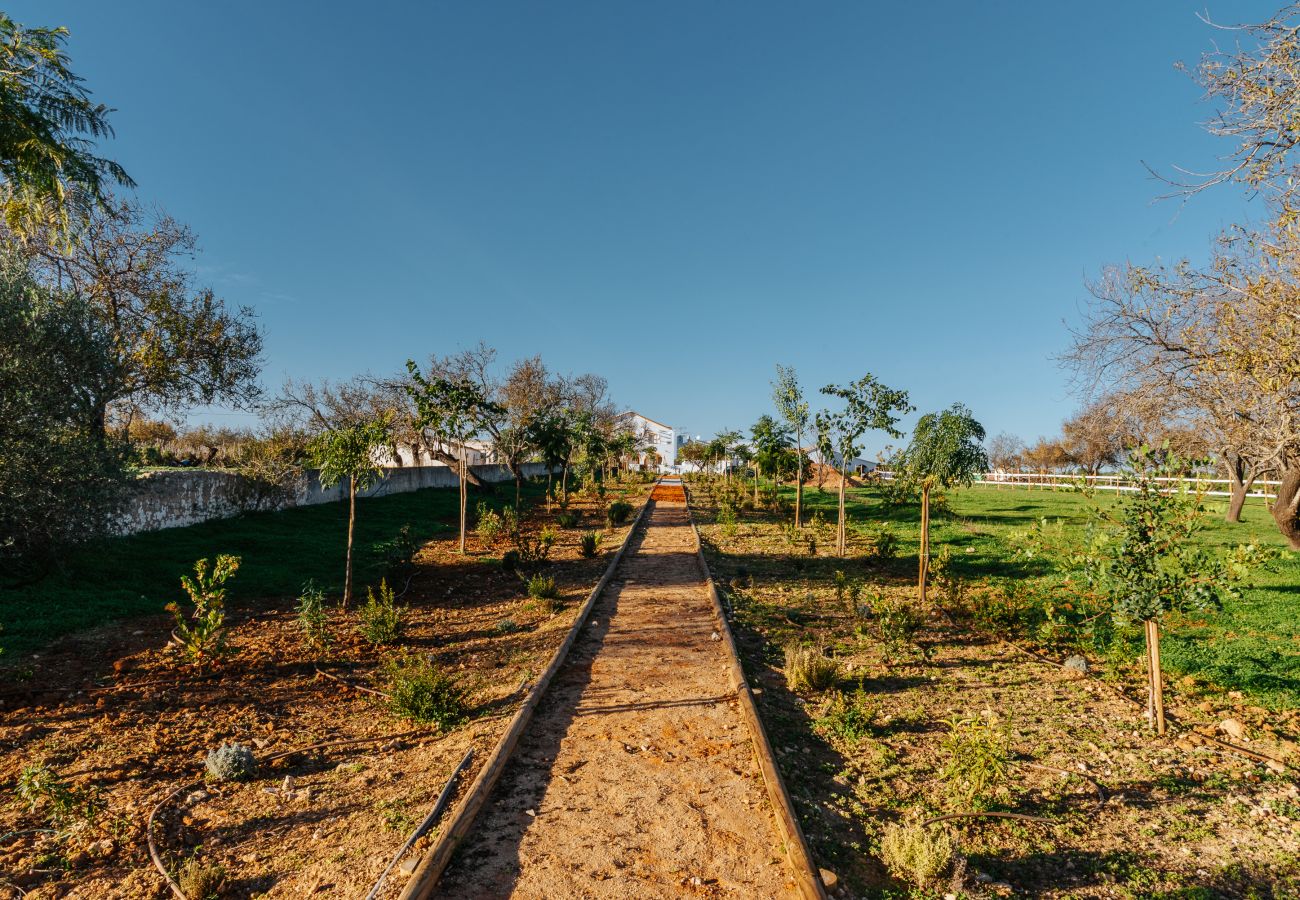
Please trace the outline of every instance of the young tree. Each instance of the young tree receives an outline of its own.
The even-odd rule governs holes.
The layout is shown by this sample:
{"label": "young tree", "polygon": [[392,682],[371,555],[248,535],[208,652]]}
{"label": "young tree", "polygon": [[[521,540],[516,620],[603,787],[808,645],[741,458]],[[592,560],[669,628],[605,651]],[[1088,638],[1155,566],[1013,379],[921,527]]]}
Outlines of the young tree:
{"label": "young tree", "polygon": [[[785,456],[790,450],[790,434],[772,416],[764,414],[751,427],[751,437],[755,452],[755,460],[758,468],[767,473],[773,480],[774,487]],[[757,502],[757,483],[755,497]]]}
{"label": "young tree", "polygon": [[486,397],[478,385],[468,379],[453,380],[436,376],[426,380],[415,362],[408,359],[407,367],[411,382],[406,389],[415,410],[414,426],[417,431],[432,433],[435,443],[456,455],[459,486],[459,553],[466,553],[468,479],[469,475],[467,442],[483,431],[485,422],[502,414],[502,409]]}
{"label": "young tree", "polygon": [[838,495],[837,554],[843,556],[846,549],[846,516],[845,501],[849,462],[861,452],[857,442],[869,430],[880,430],[896,439],[903,435],[897,428],[898,416],[912,411],[907,392],[892,389],[880,383],[870,373],[846,386],[826,385],[820,393],[843,400],[844,408],[838,412],[824,411],[817,413],[816,422],[819,444],[822,449],[824,466],[827,457],[838,458],[840,479]]}
{"label": "young tree", "polygon": [[134,188],[134,183],[119,164],[93,154],[94,139],[113,136],[106,105],[93,103],[82,79],[71,70],[64,47],[68,34],[67,28],[25,28],[0,12],[0,116],[5,124],[0,130],[0,184],[5,222],[10,229],[23,235],[38,227],[52,226],[65,233],[88,213],[91,207],[104,202],[106,183]]}
{"label": "young tree", "polygon": [[322,487],[331,487],[346,478],[348,485],[349,509],[344,590],[341,606],[345,609],[350,601],[352,592],[353,554],[357,493],[367,489],[384,477],[384,471],[376,461],[376,453],[388,443],[390,423],[388,416],[363,420],[326,429],[315,436],[307,445],[308,458],[319,471],[319,479]]}
{"label": "young tree", "polygon": [[982,443],[985,437],[985,430],[965,406],[959,403],[942,412],[923,415],[915,427],[910,445],[897,457],[894,468],[904,483],[919,490],[921,503],[921,539],[918,580],[921,603],[926,603],[929,563],[929,545],[930,498],[933,489],[946,490],[958,485],[968,486],[989,465]]}
{"label": "young tree", "polygon": [[796,482],[796,498],[794,516],[795,527],[802,527],[802,492],[804,467],[803,440],[810,423],[809,404],[804,398],[795,370],[778,364],[776,368],[776,380],[773,384],[773,400],[779,415],[795,438],[797,457]]}
{"label": "young tree", "polygon": [[552,496],[552,480],[555,469],[561,469],[562,476],[561,481],[564,500],[567,504],[567,471],[574,448],[575,433],[567,410],[557,409],[534,420],[531,427],[531,442],[537,449],[547,469],[547,497]]}
{"label": "young tree", "polygon": [[727,429],[717,433],[711,446],[716,446],[716,456],[721,462],[724,473],[729,481],[730,475],[730,461],[735,453],[736,448],[740,446],[743,440],[742,434],[737,430]]}

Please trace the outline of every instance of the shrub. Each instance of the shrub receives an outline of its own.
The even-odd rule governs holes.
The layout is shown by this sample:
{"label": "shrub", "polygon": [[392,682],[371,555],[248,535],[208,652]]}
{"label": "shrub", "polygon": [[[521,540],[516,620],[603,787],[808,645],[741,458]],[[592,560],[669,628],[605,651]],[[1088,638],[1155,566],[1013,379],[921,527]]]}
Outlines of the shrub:
{"label": "shrub", "polygon": [[24,767],[19,774],[16,790],[19,800],[26,804],[32,813],[43,808],[47,820],[59,829],[68,829],[75,826],[92,824],[105,807],[99,790],[75,787],[70,785],[46,764],[35,764]]}
{"label": "shrub", "polygon": [[891,824],[886,826],[881,843],[881,860],[894,878],[924,889],[933,885],[948,871],[953,862],[954,852],[953,842],[946,832],[941,829],[914,824]]}
{"label": "shrub", "polygon": [[492,546],[506,534],[506,524],[501,514],[489,507],[486,502],[480,501],[477,506],[476,515],[476,532],[482,543],[487,546]]}
{"label": "shrub", "polygon": [[514,567],[516,572],[521,573],[535,570],[546,562],[553,547],[558,538],[558,532],[550,526],[545,526],[534,538],[521,532],[516,535],[516,551]]}
{"label": "shrub", "polygon": [[870,735],[872,723],[875,717],[877,710],[869,695],[860,688],[850,696],[838,691],[834,693],[823,715],[814,722],[814,728],[823,734],[836,738],[851,745],[855,745]]}
{"label": "shrub", "polygon": [[467,719],[467,692],[453,676],[438,669],[427,658],[404,655],[390,660],[385,664],[390,710],[398,716],[418,722],[435,724],[443,731],[452,729]]}
{"label": "shrub", "polygon": [[632,507],[630,503],[622,500],[615,500],[607,506],[606,518],[610,527],[616,527],[625,524],[629,518],[632,512]]}
{"label": "shrub", "polygon": [[909,599],[878,597],[874,599],[872,611],[881,640],[892,649],[912,642],[921,624],[921,617]]}
{"label": "shrub", "polygon": [[961,600],[962,588],[961,581],[954,569],[953,563],[954,555],[950,547],[944,546],[931,562],[930,571],[932,582],[940,591],[948,603],[956,604]]}
{"label": "shrub", "polygon": [[723,537],[729,540],[735,537],[737,530],[737,522],[735,510],[733,506],[729,504],[723,504],[718,510],[715,519],[716,524],[720,526],[720,530]]}
{"label": "shrub", "polygon": [[580,537],[580,553],[585,558],[594,558],[599,552],[600,547],[604,537],[603,533],[596,531],[587,531]]}
{"label": "shrub", "polygon": [[250,779],[256,771],[256,761],[252,749],[248,746],[236,743],[224,744],[209,752],[205,759],[205,770],[209,779],[218,782],[245,781]]}
{"label": "shrub", "polygon": [[574,511],[564,511],[556,515],[556,523],[563,529],[571,529],[577,526],[579,519],[578,513]]}
{"label": "shrub", "polygon": [[956,800],[979,809],[984,807],[1005,779],[1009,766],[1009,728],[983,718],[953,718],[948,720],[949,732],[942,746],[950,758],[941,773],[946,782],[950,793]]}
{"label": "shrub", "polygon": [[504,571],[511,574],[517,574],[521,564],[521,557],[518,550],[513,549],[507,551],[502,555],[501,562],[501,566]]}
{"label": "shrub", "polygon": [[191,858],[184,863],[177,872],[176,880],[184,895],[191,900],[215,900],[220,896],[226,877],[226,870],[220,864],[205,864],[197,858]]}
{"label": "shrub", "polygon": [[894,558],[897,554],[899,547],[899,537],[886,525],[882,525],[868,532],[866,554],[871,558],[882,561]]}
{"label": "shrub", "polygon": [[514,508],[510,506],[506,506],[501,511],[500,516],[505,535],[514,535],[518,533],[519,529],[519,519],[518,514]]}
{"label": "shrub", "polygon": [[519,626],[512,618],[505,618],[498,621],[494,627],[494,631],[498,634],[509,634],[519,631]]}
{"label": "shrub", "polygon": [[839,679],[839,663],[833,659],[828,658],[820,648],[794,644],[790,644],[785,649],[785,671],[788,685],[792,691],[822,691],[833,687]]}
{"label": "shrub", "polygon": [[297,610],[298,622],[303,634],[304,643],[309,652],[326,652],[332,643],[328,614],[325,607],[326,599],[323,591],[309,580],[304,586],[298,599]]}
{"label": "shrub", "polygon": [[172,603],[165,608],[173,614],[175,624],[174,635],[184,653],[196,667],[201,668],[226,653],[225,605],[226,583],[239,568],[241,558],[228,555],[219,555],[210,571],[208,559],[200,559],[194,564],[195,577],[182,576],[181,583],[189,598],[193,609],[188,617],[182,613],[178,604]]}
{"label": "shrub", "polygon": [[381,583],[377,596],[372,588],[367,587],[367,602],[358,611],[360,622],[358,630],[367,640],[376,645],[392,643],[400,635],[402,610],[396,603],[394,594],[384,578]]}
{"label": "shrub", "polygon": [[528,595],[534,600],[553,600],[558,598],[559,592],[556,582],[553,577],[536,574],[530,578],[527,584]]}

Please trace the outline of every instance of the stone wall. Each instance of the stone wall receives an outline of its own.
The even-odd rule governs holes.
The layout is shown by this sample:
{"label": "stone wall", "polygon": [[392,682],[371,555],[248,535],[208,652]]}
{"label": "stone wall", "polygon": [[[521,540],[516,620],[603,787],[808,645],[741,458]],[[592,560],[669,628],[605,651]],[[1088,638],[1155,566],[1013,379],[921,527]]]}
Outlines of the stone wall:
{"label": "stone wall", "polygon": [[[321,487],[317,471],[307,470],[288,495],[267,496],[251,481],[236,473],[200,470],[170,470],[142,474],[126,500],[118,519],[117,530],[122,535],[190,525],[213,519],[226,518],[257,509],[278,509],[340,501],[347,498],[346,482],[330,488]],[[385,478],[358,496],[371,497],[437,487],[448,488],[457,486],[457,475],[450,467],[438,465],[387,469]],[[513,477],[507,467],[500,465],[478,465],[470,468],[479,479],[492,483],[510,481]],[[546,467],[539,462],[522,466],[526,478],[546,475]]]}

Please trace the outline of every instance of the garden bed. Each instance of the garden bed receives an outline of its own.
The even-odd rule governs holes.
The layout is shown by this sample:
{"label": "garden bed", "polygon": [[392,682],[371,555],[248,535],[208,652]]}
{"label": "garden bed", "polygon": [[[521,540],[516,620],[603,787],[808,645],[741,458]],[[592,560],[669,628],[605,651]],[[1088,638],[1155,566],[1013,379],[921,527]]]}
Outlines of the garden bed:
{"label": "garden bed", "polygon": [[[399,639],[377,646],[358,633],[358,602],[346,613],[331,611],[332,645],[324,652],[308,649],[291,599],[270,598],[241,602],[231,616],[231,652],[212,673],[196,673],[167,642],[170,620],[156,615],[67,637],[32,658],[23,683],[2,685],[0,782],[8,788],[0,817],[0,897],[158,897],[162,881],[146,853],[144,827],[151,810],[175,789],[197,781],[161,810],[155,834],[165,865],[178,877],[188,863],[222,873],[222,896],[363,896],[432,804],[469,747],[477,754],[458,784],[468,785],[522,696],[521,685],[541,672],[562,640],[581,600],[598,579],[628,528],[609,530],[596,558],[581,557],[582,533],[605,528],[603,499],[576,498],[568,510],[577,518],[559,532],[543,574],[555,577],[557,602],[530,600],[519,577],[504,571],[498,560],[508,545],[485,546],[472,534],[468,555],[460,556],[451,530],[420,548],[412,574],[393,578],[404,612]],[[417,665],[426,659],[467,691],[467,722],[447,729],[411,722],[392,710],[388,699],[368,691],[390,692],[384,662],[403,656]],[[250,747],[263,763],[249,782],[202,783],[206,753],[233,741]],[[12,792],[24,771],[49,773],[32,810]],[[544,526],[554,527],[557,514],[538,509],[523,522],[523,533],[535,539]],[[396,869],[384,896],[395,896],[405,877]],[[647,487],[628,487],[628,500],[643,502]]]}

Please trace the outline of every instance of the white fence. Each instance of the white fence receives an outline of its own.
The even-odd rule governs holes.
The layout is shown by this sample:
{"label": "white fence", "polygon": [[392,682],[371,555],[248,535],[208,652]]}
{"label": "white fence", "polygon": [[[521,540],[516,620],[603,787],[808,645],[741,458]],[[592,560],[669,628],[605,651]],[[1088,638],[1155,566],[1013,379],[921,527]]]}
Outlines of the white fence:
{"label": "white fence", "polygon": [[[1122,491],[1136,491],[1132,479],[1119,475],[1101,475],[1091,476],[1024,473],[991,472],[981,475],[978,483],[995,486],[1041,487],[1046,488],[1075,487],[1086,484],[1097,490]],[[1194,492],[1206,496],[1231,496],[1229,479],[1201,477],[1188,478],[1156,478],[1157,482],[1169,483],[1169,491],[1181,491]],[[1279,481],[1257,480],[1246,497],[1274,499],[1277,491],[1266,489],[1278,487]]]}

